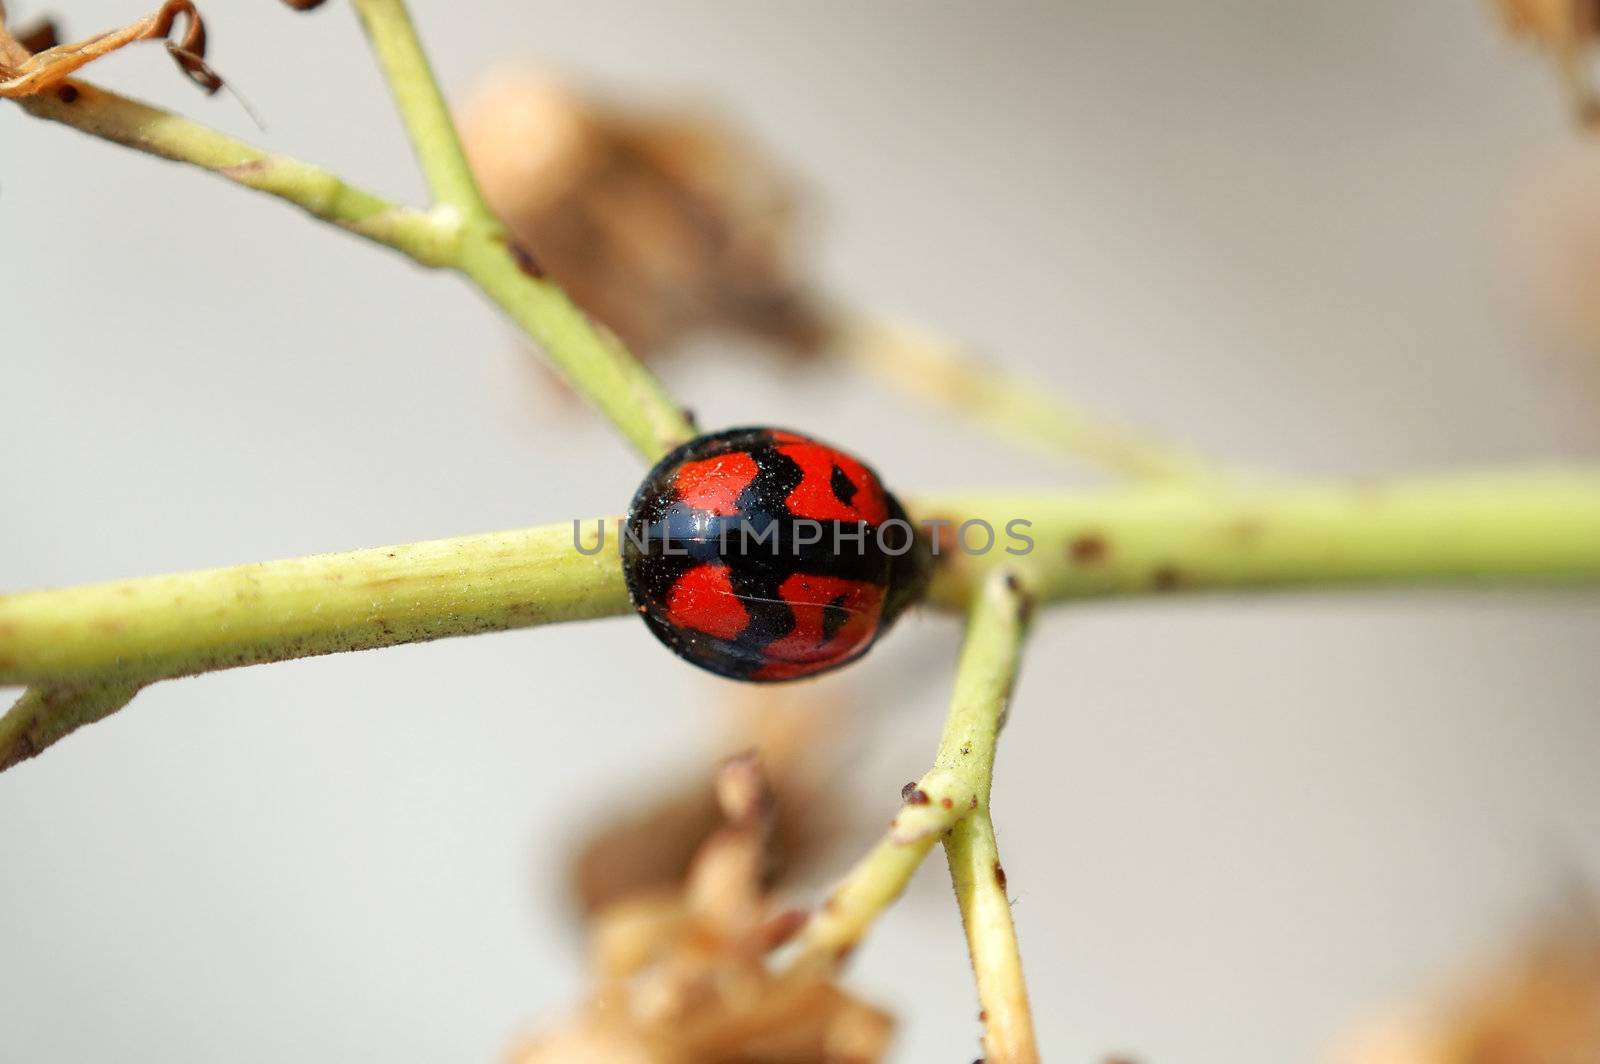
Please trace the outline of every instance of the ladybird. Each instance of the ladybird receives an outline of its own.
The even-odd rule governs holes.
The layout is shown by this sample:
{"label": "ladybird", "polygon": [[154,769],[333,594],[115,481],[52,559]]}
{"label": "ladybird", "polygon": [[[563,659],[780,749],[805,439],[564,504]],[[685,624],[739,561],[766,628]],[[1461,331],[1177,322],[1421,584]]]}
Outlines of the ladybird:
{"label": "ladybird", "polygon": [[794,432],[758,427],[732,429],[698,437],[669,452],[647,475],[628,510],[620,545],[624,573],[633,604],[653,633],[679,656],[722,677],[759,682],[798,679],[836,668],[861,656],[926,589],[930,564],[928,545],[870,467],[842,450]]}

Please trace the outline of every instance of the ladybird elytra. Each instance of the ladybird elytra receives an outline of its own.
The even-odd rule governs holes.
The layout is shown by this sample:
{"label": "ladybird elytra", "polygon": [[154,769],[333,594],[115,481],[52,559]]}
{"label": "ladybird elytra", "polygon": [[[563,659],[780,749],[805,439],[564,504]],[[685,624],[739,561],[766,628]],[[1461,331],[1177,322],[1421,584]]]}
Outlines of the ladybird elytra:
{"label": "ladybird elytra", "polygon": [[648,473],[629,508],[620,545],[624,573],[632,600],[653,633],[679,656],[711,672],[734,679],[761,682],[797,679],[836,668],[861,656],[926,589],[930,562],[927,544],[871,468],[847,452],[798,433],[761,427],[730,429],[697,437],[669,453]]}

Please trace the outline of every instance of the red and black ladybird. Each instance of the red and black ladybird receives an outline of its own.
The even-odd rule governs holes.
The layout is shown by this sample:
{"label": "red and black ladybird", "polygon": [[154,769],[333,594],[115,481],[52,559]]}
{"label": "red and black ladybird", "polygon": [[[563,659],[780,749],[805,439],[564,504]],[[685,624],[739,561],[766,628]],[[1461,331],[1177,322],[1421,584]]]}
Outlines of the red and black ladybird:
{"label": "red and black ladybird", "polygon": [[799,434],[771,428],[738,428],[698,437],[672,451],[649,472],[629,508],[620,548],[631,600],[654,634],[678,655],[721,676],[757,682],[796,679],[835,668],[858,658],[926,588],[929,566],[927,546],[872,469],[843,451]]}

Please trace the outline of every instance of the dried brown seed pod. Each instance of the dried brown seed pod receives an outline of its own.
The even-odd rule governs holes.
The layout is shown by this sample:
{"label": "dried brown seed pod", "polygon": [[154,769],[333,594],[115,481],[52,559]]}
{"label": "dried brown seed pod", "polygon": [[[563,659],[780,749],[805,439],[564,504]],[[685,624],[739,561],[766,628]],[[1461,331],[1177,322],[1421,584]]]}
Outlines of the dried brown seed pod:
{"label": "dried brown seed pod", "polygon": [[698,333],[734,332],[766,341],[791,354],[812,354],[828,337],[824,316],[798,275],[797,196],[788,179],[744,137],[712,117],[686,111],[648,112],[611,107],[545,71],[518,69],[492,75],[459,116],[464,144],[487,199],[524,249],[591,314],[611,327],[636,353],[661,354]]}

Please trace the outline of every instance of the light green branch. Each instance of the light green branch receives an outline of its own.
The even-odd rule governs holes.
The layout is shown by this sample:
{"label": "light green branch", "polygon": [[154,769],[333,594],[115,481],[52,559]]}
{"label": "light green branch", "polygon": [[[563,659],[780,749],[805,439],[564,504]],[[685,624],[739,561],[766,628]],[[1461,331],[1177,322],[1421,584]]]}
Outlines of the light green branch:
{"label": "light green branch", "polygon": [[948,771],[976,791],[974,812],[954,825],[945,840],[948,863],[967,937],[985,1025],[985,1060],[997,1064],[1037,1064],[1039,1058],[1004,873],[997,848],[990,804],[998,736],[1008,711],[1034,606],[1031,592],[1010,569],[992,570],[972,605],[950,710],[935,762],[936,768]]}
{"label": "light green branch", "polygon": [[638,451],[651,461],[696,434],[686,412],[672,400],[657,378],[633,357],[610,329],[593,321],[556,285],[527,273],[502,244],[467,240],[457,266],[530,337],[545,350],[566,379],[580,389],[603,415],[621,428]]}
{"label": "light green branch", "polygon": [[[147,681],[266,662],[623,613],[630,609],[612,534],[601,551],[587,557],[574,548],[572,524],[545,527],[0,597],[0,685],[79,685],[122,677]],[[595,523],[588,522],[582,532],[586,546],[594,543]]]}
{"label": "light green branch", "polygon": [[[1351,485],[1329,484],[1207,491],[1154,486],[1101,491],[930,496],[911,502],[914,520],[985,521],[999,533],[995,547],[983,555],[943,552],[936,569],[931,606],[964,611],[989,573],[1002,565],[1020,573],[1042,603],[1163,592],[1408,583],[1575,585],[1600,583],[1600,471],[1535,470]],[[522,626],[626,613],[630,609],[610,525],[605,549],[588,557],[573,548],[571,524],[524,530],[66,589],[0,596],[0,686],[79,687],[94,683],[150,680],[291,658]],[[1024,519],[1034,548],[1020,557],[1006,554],[1006,525]],[[585,544],[592,544],[596,525],[583,523]]]}
{"label": "light green branch", "polygon": [[968,939],[986,1026],[986,1059],[997,1064],[1036,1064],[1038,1059],[1028,1001],[988,807],[998,736],[1010,699],[1033,606],[1031,595],[1016,575],[1003,568],[992,570],[971,608],[951,704],[932,770],[902,792],[903,804],[886,835],[847,875],[807,922],[789,971],[794,978],[835,966],[848,956],[880,913],[901,894],[933,844],[943,836]]}
{"label": "light green branch", "polygon": [[834,967],[848,957],[875,919],[899,897],[931,848],[948,830],[974,809],[978,798],[973,788],[948,772],[934,769],[904,790],[902,805],[883,838],[858,862],[807,921],[791,968],[796,974]]}
{"label": "light green branch", "polygon": [[[1042,602],[1170,592],[1385,584],[1538,585],[1593,584],[1600,580],[1600,469],[1538,468],[1371,481],[1193,488],[1154,486],[1079,493],[983,492],[906,499],[918,520],[945,519],[951,535],[963,520],[982,519],[997,530],[996,548],[979,557],[945,551],[935,575],[932,602],[956,608],[968,601],[984,575],[998,564],[1013,565],[1027,576]],[[1007,555],[1006,525],[1017,518],[1029,520],[1033,549],[1021,556]],[[968,537],[981,546],[983,531],[975,525]]]}
{"label": "light green branch", "polygon": [[354,5],[392,93],[435,201],[457,209],[470,224],[498,225],[483,198],[463,152],[452,117],[402,0],[354,0]]}
{"label": "light green branch", "polygon": [[1220,479],[1229,473],[1189,451],[1106,420],[996,366],[985,365],[955,345],[921,329],[880,320],[856,319],[844,323],[837,346],[838,355],[881,381],[928,401],[1052,458],[1096,464],[1113,473],[1135,480],[1190,482]]}
{"label": "light green branch", "polygon": [[[610,332],[593,322],[532,265],[532,259],[509,246],[497,221],[462,204],[471,178],[448,160],[452,151],[459,156],[452,127],[447,138],[439,123],[449,118],[426,101],[438,91],[402,94],[419,152],[436,188],[450,189],[451,200],[427,212],[396,205],[308,163],[267,152],[186,119],[78,81],[69,83],[73,93],[33,96],[18,101],[29,113],[142,152],[203,168],[234,182],[296,204],[315,217],[402,252],[424,266],[454,268],[483,289],[543,350],[571,385],[597,407],[650,462],[695,433],[692,424],[650,371],[632,357]],[[402,64],[410,61],[393,25],[382,21],[381,36]],[[367,5],[387,9],[395,4],[383,0]]]}
{"label": "light green branch", "polygon": [[431,268],[447,265],[455,259],[460,227],[436,215],[393,204],[314,165],[263,150],[183,118],[80,81],[72,81],[69,94],[48,93],[19,100],[20,105],[33,116],[69,125],[83,132],[144,153],[206,169],[233,182],[293,203],[313,216],[392,248]]}
{"label": "light green branch", "polygon": [[79,687],[30,687],[0,720],[0,771],[34,756],[81,726],[100,720],[123,708],[143,686],[137,681],[110,681]]}

